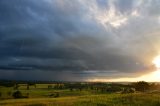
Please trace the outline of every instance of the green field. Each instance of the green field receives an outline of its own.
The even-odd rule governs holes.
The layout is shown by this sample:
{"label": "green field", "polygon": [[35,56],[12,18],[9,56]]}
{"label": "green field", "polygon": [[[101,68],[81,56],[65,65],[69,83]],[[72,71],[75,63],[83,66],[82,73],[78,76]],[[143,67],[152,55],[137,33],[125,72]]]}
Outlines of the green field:
{"label": "green field", "polygon": [[38,98],[20,99],[16,99],[4,100],[0,101],[0,106],[36,106],[160,106],[160,95],[156,94],[122,94],[124,95],[118,94],[100,94],[98,95],[80,96],[65,97],[53,98]]}
{"label": "green field", "polygon": [[[122,94],[119,92],[109,93],[105,92],[105,93],[100,92],[96,92],[92,90],[85,89],[81,91],[79,90],[75,90],[71,91],[68,89],[57,90],[53,89],[48,89],[48,85],[50,84],[36,84],[36,88],[32,86],[31,86],[29,90],[26,89],[26,86],[23,86],[19,87],[19,91],[21,91],[23,95],[27,95],[25,94],[29,93],[29,98],[14,99],[8,92],[14,92],[17,90],[13,90],[13,87],[0,87],[0,91],[2,94],[0,98],[0,106],[160,106],[160,93],[158,92],[138,92],[132,93]],[[55,94],[53,93],[58,92],[59,94],[59,96],[55,98],[55,97],[48,96],[51,94]]]}

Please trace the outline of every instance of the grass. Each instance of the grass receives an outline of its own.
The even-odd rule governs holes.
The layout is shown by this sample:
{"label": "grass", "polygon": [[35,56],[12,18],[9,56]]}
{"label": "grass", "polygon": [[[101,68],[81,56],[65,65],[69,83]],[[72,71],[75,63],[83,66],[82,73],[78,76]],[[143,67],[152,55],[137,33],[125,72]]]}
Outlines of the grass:
{"label": "grass", "polygon": [[67,97],[53,98],[38,98],[20,99],[13,99],[0,101],[0,106],[36,106],[160,106],[160,95],[158,94],[151,94],[139,93],[137,94],[105,94],[82,96]]}
{"label": "grass", "polygon": [[[19,87],[19,89],[25,96],[28,92],[29,93],[29,97],[32,98],[44,98],[48,97],[48,95],[53,93],[55,92],[59,92],[60,96],[61,97],[74,96],[78,96],[89,95],[94,94],[93,92],[85,90],[81,91],[78,90],[74,91],[70,91],[69,89],[61,90],[48,89],[48,85],[50,84],[36,84],[36,88],[33,87],[35,86],[30,86],[30,88],[31,89],[27,90],[26,86],[23,86]],[[8,93],[9,92],[13,92],[16,90],[13,90],[13,87],[0,87],[0,92],[2,92],[2,98],[0,98],[1,99],[9,98]]]}
{"label": "grass", "polygon": [[[122,94],[124,95],[120,94],[110,94],[108,95],[104,94],[106,95],[101,95],[93,96],[83,97],[83,99],[79,99],[81,100],[76,103],[76,106],[159,106],[160,102],[160,101],[157,97],[157,99],[153,98],[151,98],[151,95],[145,94]],[[155,94],[151,94],[154,95],[155,97]]]}
{"label": "grass", "polygon": [[37,106],[43,105],[41,106],[48,105],[63,106],[72,106],[74,102],[76,99],[75,97],[63,97],[61,98],[38,98],[24,99],[18,99],[14,100],[16,99],[6,100],[0,101],[0,106],[4,106],[2,105],[9,106],[24,106],[39,105]]}
{"label": "grass", "polygon": [[[31,87],[30,90],[26,90],[26,87],[21,86],[20,91],[24,94],[29,93],[29,98],[25,99],[14,99],[8,96],[7,93],[7,92],[11,91],[12,92],[14,91],[13,88],[5,87],[0,87],[0,92],[2,92],[2,97],[0,97],[0,106],[160,106],[160,94],[155,92],[149,93],[140,93],[126,94],[114,93],[106,94],[108,93],[103,94],[101,93],[97,93],[97,94],[91,91],[85,90],[80,91],[76,90],[77,91],[71,91],[68,89],[63,90],[59,90],[47,89],[47,86],[49,86],[44,84],[42,85],[38,85],[37,88]],[[60,97],[56,98],[52,98],[48,96],[50,94],[54,92],[58,92],[60,93]]]}

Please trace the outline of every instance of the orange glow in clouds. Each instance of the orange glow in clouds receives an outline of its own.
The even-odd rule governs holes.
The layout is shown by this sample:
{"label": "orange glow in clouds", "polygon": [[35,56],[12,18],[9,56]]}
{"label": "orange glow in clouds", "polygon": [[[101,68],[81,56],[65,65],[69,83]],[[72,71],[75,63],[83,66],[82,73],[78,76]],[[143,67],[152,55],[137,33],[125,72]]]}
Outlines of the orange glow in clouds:
{"label": "orange glow in clouds", "polygon": [[160,56],[157,56],[153,61],[153,65],[154,63],[157,68],[158,70],[160,67]]}
{"label": "orange glow in clouds", "polygon": [[156,57],[155,57],[152,62],[155,66],[157,69],[156,71],[155,69],[155,71],[145,75],[139,77],[133,78],[124,77],[126,78],[109,79],[93,79],[88,81],[92,81],[95,82],[93,81],[107,82],[121,82],[125,81],[130,82],[142,81],[155,82],[160,82],[160,55]]}

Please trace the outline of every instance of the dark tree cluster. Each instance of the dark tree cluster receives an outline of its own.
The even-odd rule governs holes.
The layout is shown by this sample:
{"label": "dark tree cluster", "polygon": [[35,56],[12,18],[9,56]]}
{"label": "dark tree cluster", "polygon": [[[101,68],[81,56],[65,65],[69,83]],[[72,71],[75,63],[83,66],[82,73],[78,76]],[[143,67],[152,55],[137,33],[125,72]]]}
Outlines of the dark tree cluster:
{"label": "dark tree cluster", "polygon": [[150,88],[150,84],[148,82],[142,81],[140,81],[132,84],[133,86],[136,90],[137,91],[139,91],[144,92],[149,90]]}
{"label": "dark tree cluster", "polygon": [[12,96],[16,99],[21,98],[28,98],[28,96],[21,95],[23,94],[18,90],[14,92],[13,92]]}
{"label": "dark tree cluster", "polygon": [[11,87],[12,87],[16,84],[14,82],[10,81],[5,81],[1,80],[0,82],[0,86]]}

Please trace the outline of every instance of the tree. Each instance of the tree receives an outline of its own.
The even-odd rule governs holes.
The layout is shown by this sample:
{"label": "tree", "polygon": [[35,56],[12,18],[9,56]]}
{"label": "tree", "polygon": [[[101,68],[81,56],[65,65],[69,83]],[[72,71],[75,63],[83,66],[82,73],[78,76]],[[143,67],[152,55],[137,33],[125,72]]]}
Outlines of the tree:
{"label": "tree", "polygon": [[16,83],[14,87],[14,90],[18,90],[19,86],[17,83]]}
{"label": "tree", "polygon": [[51,89],[52,87],[52,85],[48,85],[48,89]]}
{"label": "tree", "polygon": [[142,81],[140,81],[136,83],[135,82],[134,86],[137,91],[145,92],[145,91],[149,90],[150,86],[148,82]]}
{"label": "tree", "polygon": [[27,90],[29,90],[29,85],[27,83]]}

